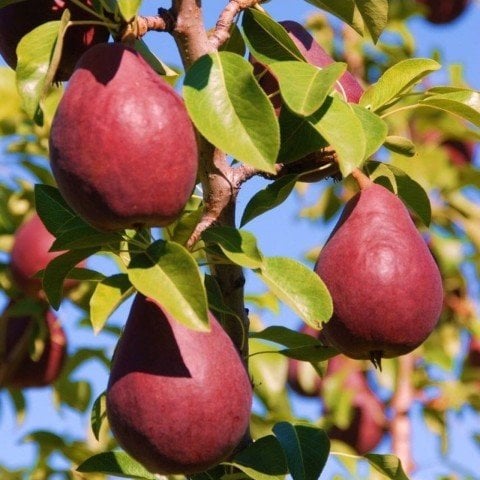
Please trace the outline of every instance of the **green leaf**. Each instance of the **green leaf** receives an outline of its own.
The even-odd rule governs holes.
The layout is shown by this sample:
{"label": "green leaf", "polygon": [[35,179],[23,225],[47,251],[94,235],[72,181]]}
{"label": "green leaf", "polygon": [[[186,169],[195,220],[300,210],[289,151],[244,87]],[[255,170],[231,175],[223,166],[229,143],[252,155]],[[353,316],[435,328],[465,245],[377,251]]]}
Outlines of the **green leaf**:
{"label": "green leaf", "polygon": [[22,98],[23,106],[28,115],[39,125],[43,125],[43,117],[42,104],[54,78],[55,71],[60,61],[63,40],[70,17],[70,13],[67,8],[63,14],[61,20],[44,23],[31,31],[21,39],[17,47],[17,86]]}
{"label": "green leaf", "polygon": [[207,296],[200,272],[194,258],[186,249],[177,243],[159,240],[148,247],[146,251],[133,256],[128,268],[128,276],[130,281],[137,290],[144,295],[158,302],[175,320],[189,328],[201,331],[209,331]]}
{"label": "green leaf", "polygon": [[405,473],[402,467],[401,462],[398,457],[388,454],[383,455],[379,454],[366,454],[364,456],[373,467],[378,471],[383,474],[388,478],[392,480],[409,480],[409,477]]}
{"label": "green leaf", "polygon": [[209,308],[221,314],[225,314],[230,316],[234,316],[238,318],[237,314],[227,305],[224,303],[222,293],[220,287],[217,282],[215,278],[211,275],[206,274],[204,280],[206,291],[207,293]]}
{"label": "green leaf", "polygon": [[131,21],[137,14],[141,4],[143,0],[117,0],[118,6],[121,14],[123,18],[127,23]]}
{"label": "green leaf", "polygon": [[321,115],[315,114],[307,119],[311,119],[312,125],[332,147],[336,151],[341,172],[344,177],[348,176],[352,172],[354,168],[361,166],[365,158],[366,150],[366,140],[362,124],[353,107],[336,96],[325,103],[319,111]]}
{"label": "green leaf", "polygon": [[336,16],[352,27],[356,31],[362,36],[364,32],[364,23],[361,15],[356,5],[354,0],[344,0],[339,2],[338,0],[305,0],[309,3]]}
{"label": "green leaf", "polygon": [[49,232],[56,236],[62,231],[64,225],[68,223],[77,217],[74,211],[70,208],[61,195],[58,189],[52,186],[39,184],[36,184],[34,189],[35,199],[35,208],[42,221]]}
{"label": "green leaf", "polygon": [[235,466],[255,480],[271,480],[273,479],[284,480],[284,476],[288,473],[288,469],[283,451],[277,439],[272,435],[268,435],[257,440],[235,456],[232,462],[228,462],[228,464]]}
{"label": "green leaf", "polygon": [[366,141],[366,146],[364,159],[367,159],[379,150],[384,143],[388,132],[388,127],[385,121],[375,114],[361,106],[354,104],[350,104],[362,125]]}
{"label": "green leaf", "polygon": [[229,35],[229,39],[220,46],[219,51],[227,51],[238,54],[243,57],[246,51],[246,45],[243,37],[238,26],[236,24],[232,24],[230,28]]}
{"label": "green leaf", "polygon": [[291,476],[293,480],[317,480],[324,468],[328,458],[330,447],[329,439],[323,430],[307,426],[297,425],[293,425],[287,422],[279,422],[273,428],[273,432],[281,445],[284,451]]}
{"label": "green leaf", "polygon": [[69,251],[51,260],[45,269],[43,277],[42,285],[49,302],[54,309],[58,311],[63,295],[63,283],[69,273],[78,263],[99,251],[99,248],[92,248]]}
{"label": "green leaf", "polygon": [[82,473],[100,473],[127,478],[146,480],[155,480],[157,476],[149,472],[139,463],[134,460],[124,452],[120,451],[111,451],[98,454],[91,457],[78,466],[76,470]]}
{"label": "green leaf", "polygon": [[118,245],[121,240],[120,234],[116,233],[107,233],[99,231],[82,221],[75,221],[75,224],[73,228],[69,228],[59,233],[56,239],[52,245],[49,251],[57,251],[107,246],[112,245]]}
{"label": "green leaf", "polygon": [[253,269],[260,268],[263,263],[263,257],[257,246],[256,238],[249,232],[236,229],[231,227],[221,226],[213,226],[203,232],[202,237],[204,241],[210,244],[217,244],[227,258],[239,265],[244,267]]}
{"label": "green leaf", "polygon": [[203,56],[192,65],[186,75],[183,90],[186,106],[195,125],[203,136],[221,150],[238,160],[261,170],[274,173],[274,164],[280,147],[280,133],[273,106],[253,75],[253,66],[241,56],[228,52],[218,52]]}
{"label": "green leaf", "polygon": [[415,146],[413,142],[409,139],[405,137],[392,135],[393,136],[387,136],[384,143],[384,146],[391,151],[395,153],[409,157],[413,157],[415,154]]}
{"label": "green leaf", "polygon": [[314,345],[320,345],[319,341],[311,335],[306,334],[281,326],[271,326],[259,332],[250,332],[248,337],[253,338],[261,339],[280,344],[291,348]]}
{"label": "green leaf", "polygon": [[297,175],[285,175],[258,192],[250,199],[246,206],[241,219],[240,226],[243,226],[250,221],[264,213],[276,207],[285,201],[292,191],[295,185],[297,179]]}
{"label": "green leaf", "polygon": [[333,315],[333,304],[329,293],[325,285],[318,275],[304,265],[290,258],[278,257],[265,258],[262,268],[254,271],[260,278],[271,290],[278,298],[289,306],[307,323],[315,328],[318,328]]}
{"label": "green leaf", "polygon": [[380,111],[384,108],[390,106],[392,101],[399,98],[402,94],[407,92],[417,83],[423,78],[432,72],[437,70],[442,67],[439,63],[431,59],[417,58],[403,60],[397,63],[385,71],[378,81],[367,89],[362,96],[360,100],[360,104],[372,111]]}
{"label": "green leaf", "polygon": [[98,283],[90,299],[90,319],[95,333],[100,332],[104,326],[107,320],[113,313],[128,297],[134,293],[134,290],[127,274],[116,274],[104,279]]}
{"label": "green leaf", "polygon": [[175,80],[179,77],[179,73],[174,70],[160,60],[149,48],[143,40],[136,40],[134,46],[135,48],[156,72],[161,75],[167,78],[164,78],[171,83],[176,81]]}
{"label": "green leaf", "polygon": [[248,8],[243,14],[242,26],[246,37],[249,49],[252,53],[256,60],[266,65],[274,62],[295,60],[300,61],[306,61],[296,45],[282,25],[275,21],[267,14],[252,8]]}
{"label": "green leaf", "polygon": [[389,9],[388,0],[356,0],[356,4],[366,27],[375,43],[378,41],[380,35],[387,25],[388,19],[388,11]]}
{"label": "green leaf", "polygon": [[285,61],[281,62],[272,63],[269,67],[272,72],[278,80],[282,97],[288,107],[297,114],[303,116],[309,116],[319,109],[326,99],[328,94],[332,92],[336,82],[346,70],[346,64],[342,63],[335,63],[323,68],[319,68],[315,66],[304,62],[294,61]]}
{"label": "green leaf", "polygon": [[[421,220],[427,226],[431,223],[431,205],[428,195],[421,185],[399,168],[389,164],[383,164],[379,162],[369,162],[368,165],[373,167],[372,172],[376,182],[388,188],[398,195],[404,202]],[[381,173],[385,169],[389,170],[394,176],[394,184],[392,184],[391,178],[388,172],[385,176]]]}
{"label": "green leaf", "polygon": [[93,434],[97,441],[99,441],[100,431],[104,423],[107,419],[106,412],[106,393],[104,392],[97,397],[92,407],[91,418],[91,426]]}
{"label": "green leaf", "polygon": [[478,127],[480,124],[480,92],[474,91],[459,91],[440,95],[430,96],[420,101],[420,105],[432,107],[460,117],[471,122]]}

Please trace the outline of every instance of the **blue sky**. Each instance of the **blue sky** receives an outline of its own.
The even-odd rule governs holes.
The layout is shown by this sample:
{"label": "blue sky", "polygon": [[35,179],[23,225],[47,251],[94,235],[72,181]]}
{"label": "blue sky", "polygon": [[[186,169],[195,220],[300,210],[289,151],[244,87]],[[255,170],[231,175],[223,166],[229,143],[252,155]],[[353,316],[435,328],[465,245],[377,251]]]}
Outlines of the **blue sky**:
{"label": "blue sky", "polygon": [[[28,406],[33,407],[21,427],[15,423],[12,410],[4,393],[0,392],[0,463],[13,468],[26,464],[33,453],[31,446],[19,444],[20,439],[28,432],[39,429],[50,429],[60,434],[83,436],[88,427],[88,416],[80,416],[66,408],[57,413],[52,406],[50,389],[40,389],[28,391]],[[472,87],[480,90],[480,64],[476,48],[480,39],[480,5],[473,2],[468,12],[451,25],[441,27],[431,26],[421,19],[412,19],[411,26],[417,39],[418,56],[429,57],[434,49],[440,49],[447,63],[460,63],[464,65],[466,78]],[[323,243],[329,232],[321,226],[295,217],[302,199],[292,197],[285,205],[250,223],[247,227],[258,237],[259,245],[265,255],[285,255],[301,259],[306,251],[315,246]],[[475,431],[471,426],[480,425],[479,416],[468,410],[464,410],[459,414],[450,416],[449,421],[454,428],[448,458],[458,464],[462,464],[474,473],[480,471],[480,454],[468,438]],[[418,409],[414,411],[414,446],[415,458],[421,468],[413,478],[423,480],[438,478],[440,472],[454,472],[448,463],[439,456],[439,443],[419,420]],[[59,311],[59,316],[63,320],[72,349],[92,344],[103,345],[110,354],[113,348],[112,339],[104,333],[95,338],[89,330],[79,332],[72,327],[79,314],[67,303]],[[277,20],[292,19],[302,21],[316,9],[307,3],[299,0],[273,0],[264,6]],[[173,43],[167,34],[147,34],[146,41],[164,61],[178,63],[178,55],[168,52]],[[89,377],[95,372],[94,397],[105,388],[108,373],[94,362],[77,372],[77,378]],[[220,10],[225,4],[225,0],[207,0],[205,9],[207,25],[212,27]],[[280,323],[293,327],[298,325],[298,318],[285,307],[279,317],[268,316],[264,319],[266,323]],[[260,180],[252,180],[240,194],[238,210],[240,214],[253,192],[265,184]],[[311,401],[303,401],[295,397],[295,410],[301,415],[317,415],[317,405]],[[323,478],[330,479],[339,468],[330,460]],[[112,321],[119,324],[124,321],[127,309],[122,307]],[[154,14],[156,9],[150,2],[146,2],[142,14]],[[259,287],[249,275],[247,288],[253,290]],[[440,81],[447,81],[444,69],[436,78]],[[383,442],[379,451],[388,452],[388,442]],[[313,198],[320,190],[312,188],[309,198]],[[105,274],[105,265],[102,261],[101,266]]]}

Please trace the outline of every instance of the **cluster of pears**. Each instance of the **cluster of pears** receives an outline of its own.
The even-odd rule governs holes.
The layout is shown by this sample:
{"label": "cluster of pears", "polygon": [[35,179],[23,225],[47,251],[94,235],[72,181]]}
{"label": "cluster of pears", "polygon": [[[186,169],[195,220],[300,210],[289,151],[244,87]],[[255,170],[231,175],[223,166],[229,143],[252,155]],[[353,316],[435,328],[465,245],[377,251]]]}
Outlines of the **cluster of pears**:
{"label": "cluster of pears", "polygon": [[[127,228],[164,227],[176,220],[182,212],[196,184],[198,154],[195,133],[182,99],[146,62],[134,49],[119,43],[94,45],[79,60],[54,117],[50,137],[50,155],[52,170],[62,195],[74,210],[90,224],[101,231],[119,231]],[[244,364],[232,341],[210,313],[210,332],[193,331],[179,324],[158,303],[138,293],[134,300],[122,335],[114,355],[107,390],[107,415],[111,429],[120,446],[152,472],[161,474],[192,473],[203,471],[228,458],[247,433],[252,400],[252,387]]]}
{"label": "cluster of pears", "polygon": [[[26,0],[12,3],[0,9],[0,53],[8,65],[15,70],[17,63],[17,55],[16,50],[19,43],[22,38],[37,27],[47,22],[60,20],[65,9],[70,9],[72,21],[85,21],[99,20],[70,0]],[[55,76],[55,81],[65,81],[69,79],[77,61],[84,52],[94,44],[107,41],[109,36],[109,30],[104,26],[83,24],[69,27],[64,40],[64,47],[60,63]],[[93,0],[82,0],[83,4],[91,8]]]}
{"label": "cluster of pears", "polygon": [[[374,391],[370,388],[365,372],[362,368],[361,363],[340,354],[329,359],[324,377],[320,377],[318,373],[310,363],[289,358],[288,383],[291,388],[301,396],[316,398],[320,401],[328,397],[327,391],[332,385],[336,386],[335,390],[351,396],[351,413],[349,421],[345,425],[327,424],[324,426],[328,431],[328,436],[332,439],[338,440],[350,446],[359,456],[374,450],[382,439],[386,430],[387,421],[385,413],[385,407]],[[299,329],[301,333],[317,337],[320,332],[306,325]],[[328,419],[332,412],[325,400],[323,415]]]}
{"label": "cluster of pears", "polygon": [[[59,376],[65,363],[67,350],[67,338],[62,326],[46,301],[41,279],[35,278],[35,274],[46,267],[51,260],[64,252],[50,252],[49,250],[55,238],[45,227],[37,214],[32,214],[17,230],[10,255],[9,270],[16,291],[0,318],[0,327],[2,334],[3,343],[0,347],[0,385],[11,388],[23,388],[47,386],[54,382]],[[64,292],[73,288],[79,283],[73,280],[66,280],[64,284]],[[41,348],[32,348],[35,344]]]}

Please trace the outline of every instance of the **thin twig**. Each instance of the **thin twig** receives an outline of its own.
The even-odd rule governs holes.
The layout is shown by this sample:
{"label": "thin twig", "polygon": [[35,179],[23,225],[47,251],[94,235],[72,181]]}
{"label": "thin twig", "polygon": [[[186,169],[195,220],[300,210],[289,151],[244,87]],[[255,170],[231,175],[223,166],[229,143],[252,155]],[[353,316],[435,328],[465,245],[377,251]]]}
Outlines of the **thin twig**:
{"label": "thin twig", "polygon": [[172,32],[174,28],[176,19],[171,10],[169,10],[162,8],[158,8],[158,15],[154,16],[138,16],[136,20],[137,26],[137,32],[138,38],[142,37],[149,31],[159,31]]}

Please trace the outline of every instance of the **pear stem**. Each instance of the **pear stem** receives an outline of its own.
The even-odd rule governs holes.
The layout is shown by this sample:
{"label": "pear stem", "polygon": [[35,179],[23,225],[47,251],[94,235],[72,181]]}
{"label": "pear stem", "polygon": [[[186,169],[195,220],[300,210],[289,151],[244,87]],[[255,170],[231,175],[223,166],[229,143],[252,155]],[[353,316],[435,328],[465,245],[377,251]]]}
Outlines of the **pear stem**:
{"label": "pear stem", "polygon": [[393,453],[399,457],[402,462],[403,469],[408,474],[414,471],[415,467],[412,453],[411,442],[412,431],[411,428],[411,421],[409,417],[409,413],[414,399],[414,390],[412,384],[412,377],[414,369],[415,359],[414,354],[410,354],[399,357],[398,362],[398,371],[395,392],[392,399],[391,404],[394,414],[390,425],[390,429],[392,440],[392,447]]}
{"label": "pear stem", "polygon": [[373,184],[373,181],[359,169],[355,168],[352,172],[351,174],[352,176],[356,181],[359,186],[360,189],[363,190],[369,187]]}

